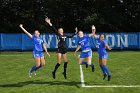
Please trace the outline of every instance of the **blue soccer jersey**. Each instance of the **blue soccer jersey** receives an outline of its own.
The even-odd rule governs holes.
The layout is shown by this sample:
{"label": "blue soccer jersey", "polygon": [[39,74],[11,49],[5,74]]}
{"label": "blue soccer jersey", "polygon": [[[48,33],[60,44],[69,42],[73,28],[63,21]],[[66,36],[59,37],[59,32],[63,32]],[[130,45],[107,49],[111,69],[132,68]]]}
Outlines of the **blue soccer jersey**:
{"label": "blue soccer jersey", "polygon": [[33,35],[32,39],[33,41],[33,47],[34,45],[33,51],[34,51],[38,52],[43,51],[43,46],[44,42],[42,38],[41,37],[37,37]]}
{"label": "blue soccer jersey", "polygon": [[98,38],[96,39],[96,43],[97,45],[96,46],[98,50],[99,58],[108,58],[108,56],[105,45],[107,44],[106,40],[101,40]]}
{"label": "blue soccer jersey", "polygon": [[78,45],[80,45],[83,53],[85,51],[90,51],[91,49],[89,42],[89,35],[86,35],[81,38],[79,38]]}

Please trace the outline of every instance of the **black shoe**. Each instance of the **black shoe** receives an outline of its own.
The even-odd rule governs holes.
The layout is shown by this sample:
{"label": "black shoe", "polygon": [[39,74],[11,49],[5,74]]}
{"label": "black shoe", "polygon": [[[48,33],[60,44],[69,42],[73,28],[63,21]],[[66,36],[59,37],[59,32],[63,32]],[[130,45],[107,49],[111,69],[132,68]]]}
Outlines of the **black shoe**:
{"label": "black shoe", "polygon": [[52,72],[52,75],[55,80],[55,72]]}
{"label": "black shoe", "polygon": [[107,74],[104,74],[103,81],[107,76]]}
{"label": "black shoe", "polygon": [[108,76],[108,81],[112,80],[111,79],[111,76]]}
{"label": "black shoe", "polygon": [[63,74],[65,79],[67,79],[66,73],[63,72],[62,74]]}
{"label": "black shoe", "polygon": [[96,71],[95,70],[94,65],[92,68],[92,72]]}
{"label": "black shoe", "polygon": [[88,64],[86,64],[86,68],[88,68]]}

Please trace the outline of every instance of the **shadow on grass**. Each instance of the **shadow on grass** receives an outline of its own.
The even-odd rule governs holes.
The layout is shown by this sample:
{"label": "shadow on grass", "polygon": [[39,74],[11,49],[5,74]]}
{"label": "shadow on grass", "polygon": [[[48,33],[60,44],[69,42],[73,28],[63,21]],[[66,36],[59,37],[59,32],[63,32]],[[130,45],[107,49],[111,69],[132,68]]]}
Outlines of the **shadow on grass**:
{"label": "shadow on grass", "polygon": [[22,87],[33,84],[42,84],[51,85],[49,86],[54,85],[60,86],[58,85],[72,86],[77,86],[75,87],[80,88],[80,86],[78,86],[82,83],[81,82],[77,82],[73,81],[69,82],[59,81],[52,81],[48,82],[34,81],[27,81],[23,82],[19,82],[14,84],[8,84],[0,85],[0,87],[6,88],[13,87]]}

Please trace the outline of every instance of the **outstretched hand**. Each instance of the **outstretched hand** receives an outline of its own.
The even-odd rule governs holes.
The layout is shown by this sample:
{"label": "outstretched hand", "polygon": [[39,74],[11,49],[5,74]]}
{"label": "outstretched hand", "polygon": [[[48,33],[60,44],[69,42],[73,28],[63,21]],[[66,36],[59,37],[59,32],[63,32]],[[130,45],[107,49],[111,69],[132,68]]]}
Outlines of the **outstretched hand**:
{"label": "outstretched hand", "polygon": [[51,19],[47,17],[46,19],[45,17],[45,21],[51,26],[52,26],[52,24],[50,20]]}
{"label": "outstretched hand", "polygon": [[50,57],[50,54],[47,52],[46,52],[49,57]]}
{"label": "outstretched hand", "polygon": [[51,23],[50,20],[51,19],[47,17],[46,19],[45,17],[45,21],[48,23]]}
{"label": "outstretched hand", "polygon": [[112,50],[111,46],[110,48],[109,46],[108,50]]}
{"label": "outstretched hand", "polygon": [[19,27],[23,27],[23,24],[20,24]]}
{"label": "outstretched hand", "polygon": [[75,34],[78,32],[78,28],[76,26],[75,31],[76,31]]}
{"label": "outstretched hand", "polygon": [[92,25],[92,30],[96,29],[94,25]]}
{"label": "outstretched hand", "polygon": [[77,54],[77,52],[74,52],[74,56],[78,55]]}

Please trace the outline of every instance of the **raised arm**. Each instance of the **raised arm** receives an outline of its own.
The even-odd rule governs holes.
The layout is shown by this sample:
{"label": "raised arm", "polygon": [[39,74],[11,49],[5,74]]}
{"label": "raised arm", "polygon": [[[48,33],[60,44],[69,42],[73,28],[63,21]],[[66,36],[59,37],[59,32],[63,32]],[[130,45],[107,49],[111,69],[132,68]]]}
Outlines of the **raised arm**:
{"label": "raised arm", "polygon": [[75,29],[75,33],[74,33],[71,35],[66,34],[67,38],[71,38],[75,35],[76,35],[78,31],[77,26]]}
{"label": "raised arm", "polygon": [[93,24],[91,28],[92,32],[93,33],[89,34],[89,37],[94,36],[92,37],[97,38],[96,33],[95,35],[96,29],[94,25]]}
{"label": "raised arm", "polygon": [[19,25],[19,26],[23,31],[23,32],[29,36],[31,39],[32,37],[32,35],[24,28],[22,24]]}
{"label": "raised arm", "polygon": [[47,17],[46,19],[45,17],[45,22],[49,24],[50,28],[51,26],[54,32],[55,30],[55,32],[58,36],[59,34],[57,30],[52,24],[50,20],[51,19]]}

